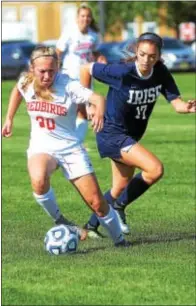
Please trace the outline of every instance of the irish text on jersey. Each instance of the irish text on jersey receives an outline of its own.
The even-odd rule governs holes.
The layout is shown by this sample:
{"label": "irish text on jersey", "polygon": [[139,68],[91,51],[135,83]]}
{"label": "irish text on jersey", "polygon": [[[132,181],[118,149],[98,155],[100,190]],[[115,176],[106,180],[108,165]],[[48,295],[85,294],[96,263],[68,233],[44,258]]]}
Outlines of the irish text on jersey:
{"label": "irish text on jersey", "polygon": [[157,85],[159,86],[151,87],[146,89],[136,90],[129,90],[129,100],[127,100],[127,103],[134,105],[137,105],[149,103],[154,103],[159,95],[160,95],[161,91],[162,85]]}

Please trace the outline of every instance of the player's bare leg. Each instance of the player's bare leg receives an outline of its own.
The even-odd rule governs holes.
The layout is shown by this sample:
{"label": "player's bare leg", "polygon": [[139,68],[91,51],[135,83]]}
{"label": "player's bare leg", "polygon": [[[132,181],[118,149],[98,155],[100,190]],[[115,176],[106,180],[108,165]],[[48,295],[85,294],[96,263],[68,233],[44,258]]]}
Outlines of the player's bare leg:
{"label": "player's bare leg", "polygon": [[[55,195],[53,190],[50,185],[50,177],[55,170],[56,170],[58,166],[56,161],[51,155],[47,154],[39,153],[41,154],[35,154],[28,159],[28,169],[30,177],[34,196],[36,201],[46,212],[55,222],[57,224],[63,224],[71,226],[76,226],[75,224],[64,217],[60,211],[60,209],[56,201]],[[87,231],[83,229],[79,229],[80,237],[81,241],[82,240],[86,239],[87,235]]]}
{"label": "player's bare leg", "polygon": [[[115,161],[112,161],[112,172],[113,182],[112,189],[105,194],[105,198],[112,203],[114,209],[118,211],[119,219],[121,228],[125,234],[129,234],[129,229],[126,222],[125,208],[131,203],[144,193],[150,186],[158,181],[162,177],[163,173],[163,165],[155,155],[146,149],[138,143],[133,145],[128,152],[121,151],[121,158]],[[96,228],[100,225],[95,215],[92,215],[85,227],[86,228],[88,224]],[[136,167],[143,171],[133,176]]]}
{"label": "player's bare leg", "polygon": [[95,212],[101,224],[106,228],[114,242],[116,246],[117,245],[125,242],[118,220],[117,216],[112,207],[108,205],[103,196],[100,189],[96,178],[94,174],[88,174],[79,178],[72,180],[73,185],[74,185],[84,200],[91,210]]}
{"label": "player's bare leg", "polygon": [[[105,193],[104,197],[108,203],[110,203],[117,212],[119,219],[119,220],[123,233],[127,234],[131,231],[130,230],[126,222],[126,218],[124,212],[125,211],[121,209],[119,210],[115,206],[115,200],[119,197],[121,193],[130,181],[132,179],[134,172],[135,168],[133,167],[128,166],[119,162],[111,161],[112,175],[112,188]],[[93,237],[91,238],[96,238],[101,237],[99,233],[98,228],[100,224],[98,219],[96,216],[96,214],[92,214],[90,218],[86,224],[85,223],[84,228],[89,229],[95,234],[91,236]]]}
{"label": "player's bare leg", "polygon": [[[149,187],[155,183],[162,177],[163,173],[163,166],[159,159],[152,153],[146,149],[138,143],[133,145],[128,152],[121,151],[121,159],[117,160],[121,163],[124,163],[127,168],[127,172],[129,167],[133,169],[136,167],[142,170],[141,172],[132,177],[132,178],[124,188],[124,189],[121,193],[116,199],[113,205],[118,212],[120,217],[121,229],[122,227],[124,233],[129,232],[126,222],[125,208],[131,203],[139,197],[145,192],[147,191]],[[120,188],[124,186],[125,179],[124,178],[124,173],[123,168],[118,169],[122,171],[120,176],[117,175],[116,183],[119,183]]]}
{"label": "player's bare leg", "polygon": [[87,117],[86,106],[84,105],[78,105],[77,113],[76,124],[76,134],[81,144],[82,143],[83,143],[85,139],[87,133],[88,127],[88,122]]}

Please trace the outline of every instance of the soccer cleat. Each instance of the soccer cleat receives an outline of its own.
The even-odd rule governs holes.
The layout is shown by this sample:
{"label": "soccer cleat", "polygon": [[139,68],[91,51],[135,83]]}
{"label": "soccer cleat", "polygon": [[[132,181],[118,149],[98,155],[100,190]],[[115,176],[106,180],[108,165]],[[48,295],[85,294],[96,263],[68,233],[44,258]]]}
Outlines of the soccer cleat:
{"label": "soccer cleat", "polygon": [[118,209],[114,207],[114,209],[117,215],[119,223],[120,223],[120,227],[122,231],[124,234],[128,234],[130,233],[130,229],[126,221],[126,217],[124,209]]}
{"label": "soccer cleat", "polygon": [[72,230],[77,233],[78,236],[80,240],[84,240],[86,239],[88,234],[87,230],[83,229],[79,227],[74,223],[65,218],[62,214],[55,222],[56,226],[57,225],[63,224],[67,226]]}
{"label": "soccer cleat", "polygon": [[85,224],[83,228],[87,231],[87,235],[89,238],[98,239],[106,237],[101,233],[99,232],[97,228],[92,226],[88,223],[86,224]]}
{"label": "soccer cleat", "polygon": [[124,239],[123,240],[117,243],[115,243],[115,247],[131,247],[132,246],[131,242],[127,241]]}

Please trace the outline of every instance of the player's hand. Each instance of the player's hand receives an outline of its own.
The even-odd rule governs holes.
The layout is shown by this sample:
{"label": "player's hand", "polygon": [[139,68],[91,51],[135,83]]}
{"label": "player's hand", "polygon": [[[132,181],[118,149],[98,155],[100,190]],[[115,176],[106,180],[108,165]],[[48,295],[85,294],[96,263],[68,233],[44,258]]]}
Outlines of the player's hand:
{"label": "player's hand", "polygon": [[12,127],[13,123],[12,120],[8,119],[7,119],[4,124],[2,128],[2,136],[5,137],[10,137],[12,134]]}
{"label": "player's hand", "polygon": [[86,107],[87,113],[87,118],[88,120],[92,120],[92,119],[94,116],[96,112],[96,107],[94,105],[90,104]]}
{"label": "player's hand", "polygon": [[94,133],[95,132],[98,132],[102,130],[103,129],[104,121],[105,105],[105,99],[101,99],[99,103],[96,106],[94,110],[95,111],[93,116],[91,120],[91,124],[93,128]]}
{"label": "player's hand", "polygon": [[97,61],[98,63],[107,64],[107,58],[103,55],[99,55],[97,59]]}
{"label": "player's hand", "polygon": [[102,130],[104,121],[104,115],[103,113],[99,113],[99,111],[96,111],[92,118],[91,119],[91,125],[93,129],[94,132],[98,132]]}
{"label": "player's hand", "polygon": [[187,108],[187,112],[190,113],[195,113],[196,111],[196,100],[188,100],[187,105],[186,103]]}
{"label": "player's hand", "polygon": [[91,122],[91,125],[93,129],[93,131],[97,133],[98,132],[102,130],[103,126],[103,118],[101,119],[99,119],[95,116],[94,116]]}

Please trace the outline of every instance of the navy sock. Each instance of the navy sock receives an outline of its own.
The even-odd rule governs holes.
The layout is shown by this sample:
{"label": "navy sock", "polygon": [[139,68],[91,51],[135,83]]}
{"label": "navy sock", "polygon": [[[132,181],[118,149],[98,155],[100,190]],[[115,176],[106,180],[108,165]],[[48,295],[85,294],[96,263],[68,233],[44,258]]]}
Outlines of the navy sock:
{"label": "navy sock", "polygon": [[104,197],[106,200],[108,204],[114,204],[112,203],[116,200],[112,197],[111,192],[111,190],[108,190],[104,195]]}
{"label": "navy sock", "polygon": [[[98,228],[98,227],[100,224],[100,223],[95,213],[93,213],[90,218],[88,222],[89,225],[93,227]],[[109,189],[104,195],[104,197],[106,200],[108,204],[112,204],[113,203],[115,199],[111,196],[111,193]]]}
{"label": "navy sock", "polygon": [[133,177],[133,178],[128,184],[121,194],[117,199],[114,205],[114,208],[119,208],[123,209],[129,204],[135,200],[143,194],[150,186],[144,180],[140,172]]}

